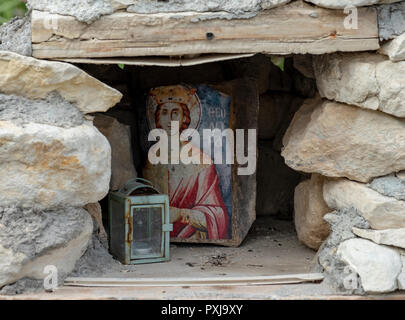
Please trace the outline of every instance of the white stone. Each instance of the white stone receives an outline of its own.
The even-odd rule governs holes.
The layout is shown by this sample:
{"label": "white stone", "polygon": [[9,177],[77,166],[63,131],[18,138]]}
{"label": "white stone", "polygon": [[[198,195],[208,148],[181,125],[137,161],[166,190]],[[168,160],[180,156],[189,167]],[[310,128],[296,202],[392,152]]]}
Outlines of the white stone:
{"label": "white stone", "polygon": [[366,293],[378,293],[391,292],[397,290],[397,278],[401,271],[402,265],[401,259],[399,254],[396,250],[386,247],[378,245],[370,241],[362,239],[350,239],[341,243],[338,248],[337,255],[340,259],[351,267],[360,277],[362,286]]}
{"label": "white stone", "polygon": [[362,182],[367,182],[376,177],[382,176],[405,169],[405,120],[393,117],[383,113],[329,101],[321,101],[316,98],[305,102],[295,115],[283,139],[284,148],[282,153],[287,165],[296,170],[312,173],[317,173],[330,177],[343,177]]}
{"label": "white stone", "polygon": [[372,228],[377,230],[390,229],[396,229],[405,228],[405,202],[390,197],[384,196],[377,192],[367,187],[366,184],[356,182],[344,179],[324,181],[323,194],[325,201],[329,207],[334,209],[353,208],[357,209],[362,216],[367,220]]}
{"label": "white stone", "polygon": [[353,233],[362,238],[370,240],[378,244],[393,246],[405,249],[405,228],[395,229],[374,230],[366,229],[353,228]]}
{"label": "white stone", "polygon": [[398,289],[403,290],[405,290],[405,255],[403,255],[401,254],[402,269],[400,275],[399,274],[397,281],[398,279]]}
{"label": "white stone", "polygon": [[389,41],[383,45],[379,51],[379,52],[388,56],[389,56],[390,60],[395,62],[397,61],[401,61],[405,60],[405,33],[401,34],[401,35],[394,39]]}
{"label": "white stone", "polygon": [[15,205],[27,207],[49,208],[59,206],[81,206],[99,201],[108,193],[111,171],[111,149],[107,140],[90,122],[71,128],[64,128],[47,125],[32,123],[20,126],[8,121],[0,121],[0,182],[0,203],[4,206]]}
{"label": "white stone", "polygon": [[0,51],[0,92],[6,94],[13,94],[22,96],[32,99],[44,99],[51,91],[56,91],[66,100],[75,104],[83,113],[104,112],[119,102],[122,98],[122,94],[116,90],[108,86],[71,64],[53,61],[40,60],[33,58],[6,51]]}
{"label": "white stone", "polygon": [[294,216],[295,226],[299,240],[310,248],[317,250],[330,233],[330,229],[328,223],[323,218],[323,216],[331,211],[323,199],[323,187],[324,177],[317,174],[313,174],[310,180],[303,181],[296,187],[294,197]]}
{"label": "white stone", "polygon": [[[38,279],[43,279],[50,274],[44,272],[45,266],[55,266],[57,270],[57,278],[60,279],[66,276],[73,271],[76,263],[86,250],[90,241],[93,229],[93,223],[91,217],[82,209],[71,209],[68,220],[69,225],[64,225],[65,220],[61,220],[59,225],[55,225],[59,221],[49,220],[48,216],[36,220],[44,223],[35,223],[35,230],[31,233],[29,229],[32,223],[32,217],[27,217],[27,223],[19,223],[19,229],[26,235],[16,235],[15,243],[20,242],[20,246],[16,245],[15,248],[5,248],[3,243],[4,239],[0,239],[0,288],[7,284],[11,284],[23,278]],[[27,246],[31,245],[37,252],[21,252],[22,245],[25,240]],[[0,229],[3,233],[8,226],[1,225]],[[63,216],[63,213],[56,212],[53,217],[59,214]],[[73,219],[77,219],[76,223]]]}
{"label": "white stone", "polygon": [[335,53],[333,54],[313,57],[313,64],[318,88],[321,96],[333,100],[367,109],[378,110],[399,117],[405,117],[405,81],[405,62],[399,62],[395,63],[389,60],[385,56],[371,53]]}
{"label": "white stone", "polygon": [[309,2],[314,4],[318,6],[333,9],[343,9],[347,7],[351,7],[353,6],[358,7],[374,5],[381,4],[386,4],[398,2],[403,1],[401,0],[306,0],[304,1]]}

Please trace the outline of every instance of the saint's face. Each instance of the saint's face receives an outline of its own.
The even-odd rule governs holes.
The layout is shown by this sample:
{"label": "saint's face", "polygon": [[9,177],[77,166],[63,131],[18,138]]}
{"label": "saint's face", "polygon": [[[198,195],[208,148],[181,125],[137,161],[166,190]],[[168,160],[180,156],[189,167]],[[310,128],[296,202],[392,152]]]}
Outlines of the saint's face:
{"label": "saint's face", "polygon": [[183,122],[183,110],[181,106],[179,104],[175,103],[166,103],[161,107],[160,112],[160,117],[159,119],[161,128],[166,131],[170,136],[171,134],[171,121],[177,121],[179,122],[179,126],[180,128]]}

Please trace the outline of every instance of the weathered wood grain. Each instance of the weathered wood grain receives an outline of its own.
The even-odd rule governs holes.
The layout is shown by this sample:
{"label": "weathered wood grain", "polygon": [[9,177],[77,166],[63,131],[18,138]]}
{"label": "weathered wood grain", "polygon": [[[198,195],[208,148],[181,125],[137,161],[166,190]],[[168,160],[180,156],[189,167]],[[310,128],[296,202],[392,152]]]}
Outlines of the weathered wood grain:
{"label": "weathered wood grain", "polygon": [[[81,23],[72,17],[36,11],[32,12],[32,28],[33,56],[39,58],[95,58],[149,56],[172,56],[188,54],[224,53],[312,54],[319,54],[340,51],[356,51],[375,50],[379,48],[378,37],[377,16],[374,8],[358,8],[358,29],[346,29],[343,22],[346,17],[342,10],[330,10],[317,7],[298,1],[285,6],[260,12],[256,17],[249,19],[222,20],[218,19],[204,20],[211,14],[190,12],[184,13],[137,14],[124,12],[118,12],[108,16],[104,16],[92,24]],[[213,40],[206,39],[209,33],[213,34]]]}

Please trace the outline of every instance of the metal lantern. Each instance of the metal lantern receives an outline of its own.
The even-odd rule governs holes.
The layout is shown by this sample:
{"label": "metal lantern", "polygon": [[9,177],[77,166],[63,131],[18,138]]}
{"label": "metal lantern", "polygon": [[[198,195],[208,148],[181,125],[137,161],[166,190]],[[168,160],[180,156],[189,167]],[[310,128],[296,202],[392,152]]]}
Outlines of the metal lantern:
{"label": "metal lantern", "polygon": [[110,234],[109,241],[111,254],[124,264],[132,264],[151,263],[168,261],[170,258],[170,232],[173,228],[169,221],[169,200],[167,195],[161,194],[148,180],[137,178],[127,182],[123,188],[116,192],[110,192],[109,197],[109,226]]}

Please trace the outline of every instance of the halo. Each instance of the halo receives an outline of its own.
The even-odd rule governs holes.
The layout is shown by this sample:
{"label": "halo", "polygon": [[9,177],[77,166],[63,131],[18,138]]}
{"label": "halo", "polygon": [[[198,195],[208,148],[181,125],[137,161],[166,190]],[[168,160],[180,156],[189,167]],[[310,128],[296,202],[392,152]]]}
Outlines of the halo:
{"label": "halo", "polygon": [[182,103],[186,104],[190,112],[190,118],[191,122],[188,128],[198,130],[201,122],[202,116],[202,109],[200,100],[196,92],[196,89],[185,85],[177,85],[173,86],[166,86],[154,88],[149,91],[146,108],[148,125],[150,130],[156,129],[156,121],[155,117],[156,111],[158,106],[167,102],[175,102]]}

